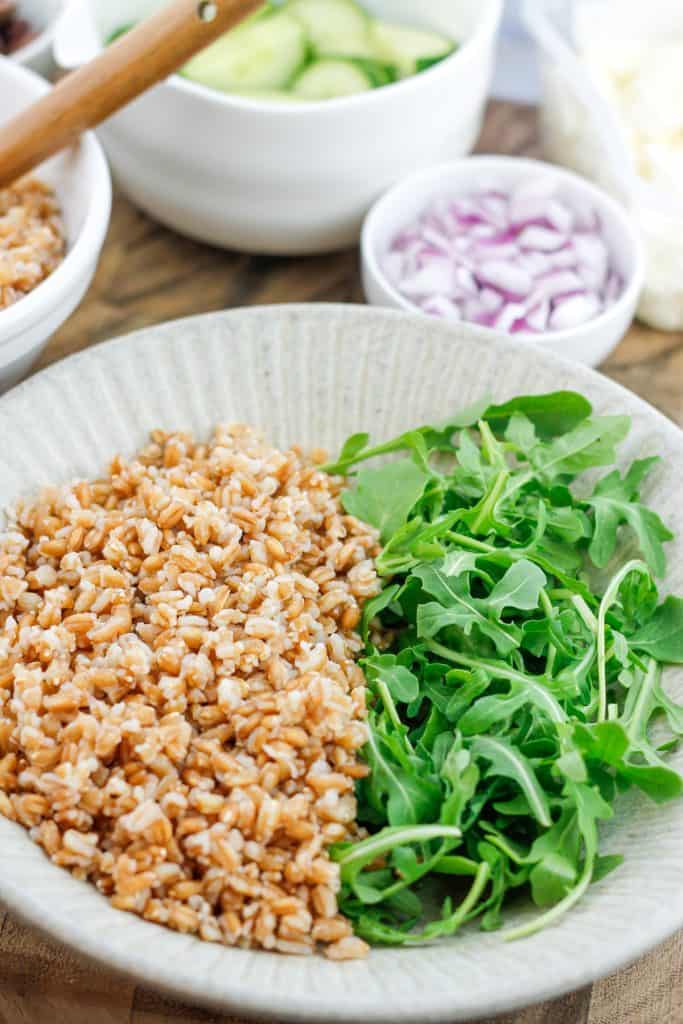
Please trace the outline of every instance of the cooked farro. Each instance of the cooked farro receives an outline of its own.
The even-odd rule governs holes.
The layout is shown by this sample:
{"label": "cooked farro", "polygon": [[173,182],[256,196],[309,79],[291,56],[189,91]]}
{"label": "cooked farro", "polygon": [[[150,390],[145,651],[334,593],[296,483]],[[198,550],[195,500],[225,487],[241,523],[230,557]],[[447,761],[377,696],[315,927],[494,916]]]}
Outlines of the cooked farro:
{"label": "cooked farro", "polygon": [[320,942],[336,960],[359,956],[368,949],[337,910],[339,868],[327,857],[326,846],[355,834],[354,780],[366,772],[356,755],[366,736],[364,678],[354,659],[361,646],[355,631],[363,601],[379,589],[372,561],[378,544],[375,531],[341,511],[340,482],[325,475],[296,448],[283,453],[267,446],[248,427],[219,427],[208,444],[195,444],[188,435],[154,432],[150,444],[130,462],[115,458],[105,479],[45,490],[36,501],[18,505],[0,542],[0,812],[27,827],[55,863],[96,884],[116,907],[205,940],[307,954]]}
{"label": "cooked farro", "polygon": [[65,252],[64,232],[59,206],[53,190],[46,184],[34,178],[24,178],[9,188],[0,191],[0,310],[12,305],[46,279],[63,260]]}

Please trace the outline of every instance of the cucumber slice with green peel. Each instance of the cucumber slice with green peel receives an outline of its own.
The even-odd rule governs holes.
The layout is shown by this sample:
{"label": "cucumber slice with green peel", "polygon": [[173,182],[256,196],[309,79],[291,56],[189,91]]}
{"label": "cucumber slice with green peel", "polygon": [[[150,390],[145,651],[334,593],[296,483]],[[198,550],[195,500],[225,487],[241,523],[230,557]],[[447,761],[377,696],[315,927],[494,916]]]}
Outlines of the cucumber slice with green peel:
{"label": "cucumber slice with green peel", "polygon": [[453,41],[437,33],[412,28],[376,19],[371,25],[370,36],[373,43],[379,60],[396,66],[402,78],[411,76],[442,60],[453,52],[455,48]]}
{"label": "cucumber slice with green peel", "polygon": [[365,73],[372,83],[373,88],[381,87],[397,81],[400,76],[396,67],[390,64],[383,63],[369,58],[354,58],[347,58],[347,60]]}
{"label": "cucumber slice with green peel", "polygon": [[370,35],[372,20],[369,15],[352,0],[288,0],[285,9],[303,25],[313,49],[317,57],[349,57],[374,58],[376,55]]}
{"label": "cucumber slice with green peel", "polygon": [[320,100],[331,99],[369,91],[374,87],[369,75],[355,62],[339,59],[323,59],[313,63],[301,73],[292,86],[293,94],[309,100]]}
{"label": "cucumber slice with green peel", "polygon": [[224,35],[188,62],[180,72],[186,77],[205,86],[224,92],[236,92],[256,90],[280,90],[286,88],[305,64],[308,56],[308,46],[305,32],[300,22],[282,10],[264,17],[260,17],[239,26]]}

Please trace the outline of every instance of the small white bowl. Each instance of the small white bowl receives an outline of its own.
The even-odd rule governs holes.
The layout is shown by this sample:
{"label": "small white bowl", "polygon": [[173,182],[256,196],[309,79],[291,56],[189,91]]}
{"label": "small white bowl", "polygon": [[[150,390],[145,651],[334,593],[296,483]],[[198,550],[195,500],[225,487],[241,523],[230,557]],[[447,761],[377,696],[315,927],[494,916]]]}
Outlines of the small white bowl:
{"label": "small white bowl", "polygon": [[[362,0],[367,9],[395,20],[432,26],[462,43],[453,55],[420,75],[366,93],[320,102],[293,104],[261,101],[213,91],[176,74],[106,122],[100,131],[118,183],[134,202],[162,222],[187,235],[222,247],[281,254],[316,252],[347,246],[357,241],[363,217],[376,197],[394,182],[418,168],[468,153],[478,135],[491,76],[503,0]],[[74,68],[94,56],[114,29],[143,16],[160,5],[160,0],[70,0],[55,32],[55,57],[63,68]]]}
{"label": "small white bowl", "polygon": [[[108,167],[100,146],[92,133],[83,136],[79,145],[43,164],[35,173],[55,189],[62,211],[67,237],[67,253],[65,259],[48,278],[27,295],[0,312],[0,392],[15,384],[39,357],[52,334],[70,315],[80,302],[92,279],[108,227],[111,205],[111,182]],[[0,126],[49,90],[47,83],[35,73],[5,58],[0,58]]]}
{"label": "small white bowl", "polygon": [[[551,176],[566,194],[590,203],[599,215],[605,237],[615,264],[625,283],[622,293],[616,301],[597,317],[575,328],[535,335],[514,335],[517,340],[541,346],[566,358],[596,367],[610,354],[625,334],[633,319],[644,281],[645,261],[641,239],[626,210],[600,189],[573,173],[539,161],[504,156],[477,156],[430,168],[412,175],[389,190],[373,207],[367,217],[362,231],[362,270],[365,295],[369,304],[391,307],[421,313],[421,309],[400,293],[388,280],[382,268],[383,261],[394,238],[437,197],[462,195],[479,189],[483,180],[495,182],[505,189],[512,188],[529,177],[541,173]],[[500,331],[463,323],[463,327],[498,336]]]}
{"label": "small white bowl", "polygon": [[57,20],[64,6],[65,0],[21,0],[19,7],[20,16],[25,18],[38,34],[29,43],[13,53],[10,59],[27,67],[46,77],[51,76],[56,69],[52,52],[54,31]]}

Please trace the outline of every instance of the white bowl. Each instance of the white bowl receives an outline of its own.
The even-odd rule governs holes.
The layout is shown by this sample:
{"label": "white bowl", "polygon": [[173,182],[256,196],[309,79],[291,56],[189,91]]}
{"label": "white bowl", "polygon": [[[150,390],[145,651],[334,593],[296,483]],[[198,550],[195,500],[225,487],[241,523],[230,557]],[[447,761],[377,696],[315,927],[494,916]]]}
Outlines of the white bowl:
{"label": "white bowl", "polygon": [[52,52],[55,23],[64,6],[64,0],[21,0],[20,9],[20,16],[25,17],[38,33],[34,39],[11,55],[10,59],[31,69],[48,78],[56,70]]}
{"label": "white bowl", "polygon": [[[467,153],[477,137],[489,84],[502,0],[363,0],[367,8],[395,19],[433,26],[463,43],[455,54],[424,73],[391,86],[347,98],[295,105],[260,101],[223,94],[174,75],[113,118],[100,130],[118,183],[139,206],[182,233],[224,247],[272,253],[317,252],[345,246],[357,240],[363,216],[376,197],[393,182],[421,166]],[[112,31],[159,6],[159,0],[72,0],[59,22],[55,38],[55,56],[62,67],[76,67],[94,55]]]}
{"label": "white bowl", "polygon": [[[62,209],[67,238],[67,256],[50,276],[30,293],[11,306],[0,311],[0,392],[17,382],[38,358],[53,333],[71,314],[81,300],[93,276],[108,226],[111,204],[111,183],[107,164],[100,146],[92,133],[85,134],[78,146],[50,160],[36,171],[36,175],[54,187]],[[0,125],[14,116],[48,90],[48,84],[36,74],[5,58],[0,58]]]}
{"label": "white bowl", "polygon": [[[460,195],[479,189],[483,180],[497,182],[504,188],[511,188],[539,172],[552,176],[565,194],[590,202],[599,215],[614,262],[625,283],[621,296],[599,316],[577,328],[525,336],[524,342],[545,348],[561,356],[596,367],[610,354],[623,337],[632,321],[644,280],[644,256],[641,238],[625,210],[607,194],[575,174],[542,162],[514,157],[492,156],[476,156],[420,171],[391,188],[373,207],[367,217],[362,231],[362,270],[365,295],[369,303],[417,312],[423,312],[394,287],[382,269],[384,257],[397,233],[423,212],[434,198]],[[485,329],[488,336],[497,336],[498,331]],[[473,325],[462,324],[465,331]]]}
{"label": "white bowl", "polygon": [[[423,422],[445,422],[452,412],[488,395],[497,402],[517,394],[571,388],[584,392],[599,413],[630,414],[634,428],[618,459],[622,468],[636,457],[658,454],[664,458],[646,487],[646,498],[678,536],[668,547],[669,572],[665,589],[683,593],[683,434],[671,422],[618,385],[584,367],[557,359],[542,349],[404,313],[359,307],[314,305],[253,308],[210,315],[148,329],[77,355],[40,373],[0,400],[0,507],[46,483],[99,475],[115,452],[131,455],[153,427],[189,429],[204,437],[217,422],[246,421],[260,427],[276,444],[322,445],[335,452],[349,434],[367,429],[378,442]],[[657,806],[633,791],[620,798],[616,816],[602,829],[605,853],[623,852],[624,864],[608,878],[591,885],[582,902],[555,926],[514,944],[471,926],[450,940],[415,949],[374,948],[366,962],[339,964],[320,957],[297,957],[222,947],[168,930],[112,908],[97,890],[52,864],[21,827],[0,817],[0,901],[31,923],[88,956],[192,1002],[212,1005],[230,1017],[357,1024],[445,1024],[504,1012],[577,989],[633,960],[683,926],[683,800]],[[678,700],[683,699],[683,667],[666,671],[665,685]],[[528,911],[510,907],[507,921],[518,924]],[[673,766],[683,770],[683,748],[670,755]]]}

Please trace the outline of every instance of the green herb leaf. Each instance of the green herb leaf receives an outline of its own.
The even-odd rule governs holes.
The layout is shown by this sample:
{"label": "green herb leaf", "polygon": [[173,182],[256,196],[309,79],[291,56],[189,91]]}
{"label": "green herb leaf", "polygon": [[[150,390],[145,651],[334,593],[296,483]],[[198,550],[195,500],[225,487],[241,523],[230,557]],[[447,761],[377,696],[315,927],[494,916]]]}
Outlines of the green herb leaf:
{"label": "green herb leaf", "polygon": [[503,404],[489,407],[484,417],[496,431],[503,431],[515,414],[522,415],[528,419],[540,437],[546,440],[569,432],[590,416],[592,408],[589,402],[582,396],[574,392],[562,391],[543,395],[523,396]]}
{"label": "green herb leaf", "polygon": [[629,645],[663,663],[683,664],[683,598],[670,596],[657,609],[651,619],[628,638]]}
{"label": "green herb leaf", "polygon": [[511,608],[523,610],[537,609],[541,592],[548,582],[542,570],[532,562],[522,559],[511,566],[489,594],[488,605],[498,616],[507,608]]}
{"label": "green herb leaf", "polygon": [[423,469],[410,460],[404,459],[376,469],[364,469],[359,472],[355,489],[344,492],[342,500],[346,511],[378,529],[383,540],[387,539],[403,525],[423,493],[428,478]]}
{"label": "green herb leaf", "polygon": [[618,538],[618,529],[622,523],[629,525],[636,535],[642,554],[651,570],[658,576],[664,576],[666,564],[662,542],[672,539],[672,535],[655,512],[641,504],[637,500],[640,484],[650,470],[659,460],[655,458],[636,461],[622,480],[618,471],[612,472],[597,484],[592,495],[585,503],[594,511],[595,525],[589,553],[594,563],[600,567],[606,566],[614,554]]}
{"label": "green herb leaf", "polygon": [[547,828],[552,824],[548,802],[545,794],[539,783],[531,763],[522,753],[511,744],[502,739],[489,736],[482,736],[474,741],[471,748],[474,756],[490,762],[487,776],[496,775],[515,781],[521,788],[532,812],[541,825]]}

